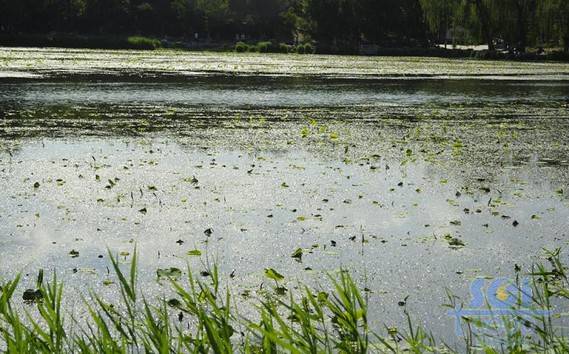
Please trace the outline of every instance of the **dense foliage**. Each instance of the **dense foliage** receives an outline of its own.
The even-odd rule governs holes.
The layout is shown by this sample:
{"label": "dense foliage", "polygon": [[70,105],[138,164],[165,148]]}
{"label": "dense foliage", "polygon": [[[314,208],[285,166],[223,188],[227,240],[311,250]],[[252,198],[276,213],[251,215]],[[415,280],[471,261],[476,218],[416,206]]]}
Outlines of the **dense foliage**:
{"label": "dense foliage", "polygon": [[430,43],[487,43],[493,48],[497,42],[522,51],[527,47],[562,47],[567,51],[569,47],[569,1],[562,0],[311,0],[0,0],[0,33],[5,35],[48,33],[52,32],[97,35],[142,35],[162,38],[168,36],[186,40],[247,41],[272,39],[293,44],[317,42],[319,46],[335,51],[352,51],[360,45],[372,43],[387,47],[420,46]]}
{"label": "dense foliage", "polygon": [[563,46],[566,52],[569,48],[569,1],[563,0],[420,0],[427,22],[432,34],[439,38],[445,38],[449,32],[454,34],[453,40],[463,43],[467,42],[484,41],[492,49],[497,43],[497,39],[513,48],[523,51],[528,46]]}

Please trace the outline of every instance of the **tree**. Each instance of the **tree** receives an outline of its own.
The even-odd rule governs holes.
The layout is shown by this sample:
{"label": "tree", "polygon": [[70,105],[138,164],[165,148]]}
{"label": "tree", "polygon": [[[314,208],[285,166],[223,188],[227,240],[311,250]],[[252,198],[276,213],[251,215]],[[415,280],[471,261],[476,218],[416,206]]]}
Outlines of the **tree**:
{"label": "tree", "polygon": [[551,44],[556,46],[560,45],[563,46],[565,52],[569,52],[569,2],[565,0],[542,0],[538,2],[537,10],[537,14],[539,33],[539,41],[543,44]]}
{"label": "tree", "polygon": [[300,43],[315,41],[321,50],[349,53],[356,52],[361,43],[374,43],[385,46],[423,45],[428,37],[435,43],[445,43],[451,31],[453,40],[461,43],[484,42],[493,50],[495,40],[500,39],[522,51],[529,46],[563,47],[569,53],[569,0],[0,0],[0,32],[4,34],[62,32],[113,35],[144,34],[150,36],[163,36],[184,37],[195,31],[207,32],[208,37],[234,39],[235,33],[246,33],[251,38],[261,40],[266,39]]}
{"label": "tree", "polygon": [[130,11],[131,5],[129,0],[87,0],[86,4],[85,13],[86,26],[90,29],[102,33],[125,33],[131,28],[129,25],[131,17],[130,16]]}
{"label": "tree", "polygon": [[211,30],[217,28],[215,27],[223,23],[224,16],[226,18],[229,7],[229,0],[196,0],[195,2],[196,10],[203,16],[204,22],[204,29],[209,38]]}
{"label": "tree", "polygon": [[3,32],[12,33],[21,28],[21,23],[26,21],[25,17],[24,5],[22,1],[6,0],[0,0],[0,33]]}

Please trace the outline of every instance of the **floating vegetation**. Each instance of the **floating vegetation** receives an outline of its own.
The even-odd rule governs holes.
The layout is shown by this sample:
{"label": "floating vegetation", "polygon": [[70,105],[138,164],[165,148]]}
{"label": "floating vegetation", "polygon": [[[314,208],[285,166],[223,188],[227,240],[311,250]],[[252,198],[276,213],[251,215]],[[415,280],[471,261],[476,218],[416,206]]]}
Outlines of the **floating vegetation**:
{"label": "floating vegetation", "polygon": [[455,249],[459,249],[465,247],[465,243],[461,240],[455,237],[454,237],[450,234],[446,234],[445,236],[444,234],[444,238],[451,248]]}
{"label": "floating vegetation", "polygon": [[157,269],[156,273],[158,278],[161,279],[166,278],[175,280],[179,280],[180,279],[182,275],[182,271],[180,269],[176,268],[167,268],[165,269]]}
{"label": "floating vegetation", "polygon": [[246,53],[188,52],[181,54],[175,51],[136,52],[123,50],[106,51],[83,49],[38,48],[33,50],[16,48],[3,48],[0,52],[0,60],[3,64],[3,71],[14,77],[29,77],[29,74],[37,74],[33,77],[49,77],[56,78],[71,74],[105,74],[109,76],[140,77],[156,78],[156,73],[160,73],[164,78],[191,75],[210,74],[214,72],[234,77],[255,75],[266,76],[312,76],[332,78],[355,78],[400,77],[410,76],[422,78],[426,77],[455,78],[488,77],[498,80],[513,79],[555,79],[569,73],[569,65],[562,63],[552,63],[548,64],[528,62],[490,61],[479,61],[437,58],[419,58],[415,60],[398,57],[357,58],[349,56],[325,56],[251,55]]}
{"label": "floating vegetation", "polygon": [[79,257],[79,252],[73,249],[73,251],[72,249],[69,253],[69,255],[71,258],[75,258]]}
{"label": "floating vegetation", "polygon": [[298,248],[292,253],[291,257],[296,259],[298,260],[302,260],[303,253],[303,249],[302,248]]}
{"label": "floating vegetation", "polygon": [[25,290],[22,296],[22,299],[27,303],[35,303],[41,301],[43,298],[43,294],[41,290],[35,289],[28,289],[26,290]]}

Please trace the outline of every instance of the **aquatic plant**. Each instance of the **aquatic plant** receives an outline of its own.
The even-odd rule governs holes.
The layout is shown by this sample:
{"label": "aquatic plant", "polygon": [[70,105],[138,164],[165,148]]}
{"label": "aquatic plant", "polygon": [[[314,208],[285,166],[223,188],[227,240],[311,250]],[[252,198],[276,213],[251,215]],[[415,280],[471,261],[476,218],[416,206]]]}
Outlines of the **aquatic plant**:
{"label": "aquatic plant", "polygon": [[[159,270],[159,276],[167,278],[175,293],[175,297],[151,303],[143,294],[137,282],[137,253],[135,249],[128,273],[122,270],[117,258],[109,252],[112,266],[118,282],[120,303],[113,306],[92,290],[83,300],[89,316],[84,323],[66,315],[62,305],[64,286],[54,275],[50,282],[44,282],[44,274],[40,271],[35,289],[27,290],[23,297],[37,311],[37,315],[29,308],[21,312],[15,304],[20,275],[3,284],[0,299],[0,314],[1,346],[8,353],[62,353],[66,352],[105,353],[147,352],[158,353],[235,353],[276,353],[281,352],[310,353],[427,352],[456,352],[482,350],[487,353],[510,352],[540,352],[561,353],[569,351],[569,339],[554,326],[551,314],[534,315],[531,320],[520,319],[524,325],[532,329],[533,335],[525,335],[519,327],[511,326],[506,336],[501,333],[495,337],[490,331],[479,337],[472,328],[485,325],[465,317],[468,329],[463,348],[453,348],[440,343],[423,328],[414,325],[408,312],[408,330],[388,328],[386,336],[374,333],[369,329],[367,300],[347,271],[343,270],[329,277],[333,290],[329,293],[302,286],[297,294],[268,293],[256,301],[257,315],[252,319],[241,316],[233,305],[234,300],[229,289],[222,289],[218,267],[214,265],[209,267],[204,281],[195,278],[192,271],[188,269],[186,282],[180,282],[181,270]],[[534,307],[549,310],[554,307],[553,302],[559,299],[569,300],[569,284],[567,269],[561,261],[560,250],[546,253],[550,265],[536,265],[530,275],[533,279],[531,299]],[[265,270],[265,275],[277,284],[285,278],[275,270],[270,268]],[[453,307],[457,298],[449,296]],[[512,318],[502,320],[511,323]]]}

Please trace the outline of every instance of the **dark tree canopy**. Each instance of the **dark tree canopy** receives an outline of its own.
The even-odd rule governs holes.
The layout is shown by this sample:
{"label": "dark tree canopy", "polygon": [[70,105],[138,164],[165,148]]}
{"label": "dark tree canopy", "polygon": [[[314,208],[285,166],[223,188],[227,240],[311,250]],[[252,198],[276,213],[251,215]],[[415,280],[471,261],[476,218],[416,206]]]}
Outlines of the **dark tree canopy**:
{"label": "dark tree canopy", "polygon": [[200,39],[223,40],[261,40],[272,39],[285,42],[313,42],[336,51],[350,51],[362,44],[371,43],[386,46],[421,46],[430,43],[469,44],[486,43],[492,48],[498,43],[507,43],[508,47],[523,51],[527,47],[560,47],[569,50],[569,1],[564,0],[314,0],[0,0],[0,34],[43,33],[53,32],[98,35],[145,35],[159,38],[167,36],[192,40],[197,32]]}

